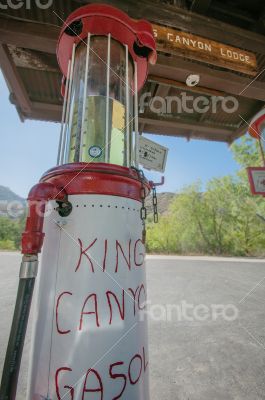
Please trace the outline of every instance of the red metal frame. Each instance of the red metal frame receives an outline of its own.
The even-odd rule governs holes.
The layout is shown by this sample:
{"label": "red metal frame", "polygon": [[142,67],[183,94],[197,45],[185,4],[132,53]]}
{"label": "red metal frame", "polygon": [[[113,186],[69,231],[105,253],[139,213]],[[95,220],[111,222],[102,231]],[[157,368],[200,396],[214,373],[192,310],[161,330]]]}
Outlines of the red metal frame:
{"label": "red metal frame", "polygon": [[[82,7],[74,11],[67,19],[64,24],[59,37],[57,48],[57,57],[60,68],[64,76],[63,82],[67,74],[68,62],[72,55],[72,49],[74,44],[78,45],[82,41],[86,41],[88,32],[94,35],[102,35],[107,36],[110,32],[112,37],[121,43],[128,45],[128,49],[131,56],[138,66],[138,91],[142,87],[147,77],[148,62],[155,64],[157,58],[156,47],[151,24],[145,20],[136,21],[132,19],[125,13],[111,6],[103,4],[90,4]],[[65,31],[73,22],[81,20],[83,25],[81,33],[76,36],[70,36]],[[137,55],[134,48],[135,42],[140,47],[144,47],[149,50],[146,57]]]}
{"label": "red metal frame", "polygon": [[24,232],[22,235],[22,253],[30,255],[40,253],[44,239],[43,227],[46,203],[51,200],[67,201],[68,195],[81,194],[90,194],[119,196],[141,201],[141,195],[142,185],[144,185],[146,197],[151,189],[150,184],[147,180],[141,181],[136,170],[129,168],[111,164],[97,163],[72,163],[50,169],[42,177],[39,183],[32,188],[28,197],[28,203],[29,209]]}
{"label": "red metal frame", "polygon": [[46,205],[49,200],[54,199],[63,201],[66,197],[66,193],[63,188],[63,190],[50,183],[39,183],[30,190],[28,197],[28,214],[26,222],[25,229],[22,235],[22,254],[27,255],[37,254],[41,252],[42,247],[45,234],[43,232],[43,228],[45,209]]}
{"label": "red metal frame", "polygon": [[251,193],[254,195],[261,195],[265,197],[265,193],[263,192],[257,192],[255,189],[252,173],[252,171],[265,171],[265,167],[248,167],[247,169],[248,177],[250,185]]}
{"label": "red metal frame", "polygon": [[249,130],[248,130],[250,135],[256,139],[260,140],[261,138],[261,133],[259,132],[261,124],[265,122],[265,114],[261,116],[250,125]]}
{"label": "red metal frame", "polygon": [[[141,189],[142,183],[136,171],[133,169],[112,164],[98,163],[83,163],[72,163],[53,168],[47,171],[42,177],[40,181],[50,183],[57,187],[65,190],[67,195],[86,194],[90,194],[107,195],[125,197],[140,201],[141,201]],[[144,182],[146,196],[149,194],[151,187],[146,179]]]}

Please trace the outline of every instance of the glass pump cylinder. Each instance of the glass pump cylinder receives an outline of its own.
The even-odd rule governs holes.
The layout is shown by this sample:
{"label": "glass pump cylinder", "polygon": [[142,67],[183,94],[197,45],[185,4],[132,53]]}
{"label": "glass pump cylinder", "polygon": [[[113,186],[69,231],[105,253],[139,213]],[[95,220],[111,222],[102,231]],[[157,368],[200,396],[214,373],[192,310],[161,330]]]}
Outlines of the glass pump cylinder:
{"label": "glass pump cylinder", "polygon": [[58,164],[77,162],[105,162],[129,167],[132,165],[137,166],[138,119],[137,94],[137,76],[137,65],[133,61],[128,51],[128,47],[111,38],[110,34],[105,36],[88,35],[87,42],[81,42],[73,52],[72,58],[69,63],[68,76],[65,93],[65,99],[58,159]]}

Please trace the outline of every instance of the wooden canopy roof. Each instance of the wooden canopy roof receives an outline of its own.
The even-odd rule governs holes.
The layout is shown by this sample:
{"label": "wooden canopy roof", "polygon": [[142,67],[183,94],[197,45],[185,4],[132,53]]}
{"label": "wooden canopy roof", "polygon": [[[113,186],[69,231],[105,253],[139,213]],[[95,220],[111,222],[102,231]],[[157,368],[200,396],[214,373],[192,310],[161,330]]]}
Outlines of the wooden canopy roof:
{"label": "wooden canopy roof", "polygon": [[[246,132],[248,122],[265,104],[265,5],[259,0],[184,0],[167,1],[135,0],[105,0],[104,2],[120,8],[136,19],[148,19],[153,25],[159,51],[157,64],[149,68],[149,77],[141,93],[150,92],[152,97],[159,96],[165,99],[169,96],[180,96],[184,93],[196,97],[204,95],[212,102],[212,96],[234,96],[240,105],[234,113],[227,113],[219,105],[215,113],[211,108],[207,113],[181,111],[175,103],[170,113],[164,112],[158,113],[153,111],[156,106],[153,100],[141,110],[139,122],[141,131],[163,135],[180,136],[190,139],[205,139],[230,143]],[[45,10],[37,7],[35,0],[25,0],[20,8],[3,7],[4,1],[1,1],[0,16],[0,65],[10,90],[10,100],[16,107],[21,119],[36,119],[48,121],[61,121],[62,101],[60,92],[61,74],[58,68],[55,52],[57,40],[62,22],[74,9],[91,2],[74,0],[53,0],[52,6]],[[190,87],[186,86],[186,79],[191,74],[199,75],[200,79],[198,86]],[[96,0],[92,3],[103,3]]]}

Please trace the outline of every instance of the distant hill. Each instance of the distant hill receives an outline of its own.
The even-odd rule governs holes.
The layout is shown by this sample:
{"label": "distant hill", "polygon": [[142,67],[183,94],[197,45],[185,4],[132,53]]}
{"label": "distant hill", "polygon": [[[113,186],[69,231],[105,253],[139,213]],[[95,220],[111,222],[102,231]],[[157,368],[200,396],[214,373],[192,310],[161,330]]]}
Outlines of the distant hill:
{"label": "distant hill", "polygon": [[0,185],[0,215],[4,216],[8,216],[12,218],[16,218],[21,216],[21,212],[23,215],[23,209],[25,209],[26,205],[26,200],[15,193],[9,188],[4,186]]}
{"label": "distant hill", "polygon": [[[169,192],[164,192],[162,193],[157,193],[158,206],[158,210],[159,214],[163,214],[167,212],[170,204],[175,195],[175,193]],[[152,194],[151,194],[147,197],[146,201],[146,205],[148,214],[150,214],[153,212],[152,199]]]}
{"label": "distant hill", "polygon": [[10,188],[3,186],[0,185],[0,201],[6,201],[4,200],[11,201],[21,201],[25,203],[25,199],[24,199],[12,191]]}

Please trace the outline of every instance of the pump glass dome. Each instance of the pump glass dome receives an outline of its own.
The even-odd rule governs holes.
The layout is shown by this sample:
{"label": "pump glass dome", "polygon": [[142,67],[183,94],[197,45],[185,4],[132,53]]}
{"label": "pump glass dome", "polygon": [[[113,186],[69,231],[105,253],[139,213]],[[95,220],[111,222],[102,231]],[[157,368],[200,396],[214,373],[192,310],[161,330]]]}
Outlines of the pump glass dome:
{"label": "pump glass dome", "polygon": [[58,160],[58,164],[77,162],[105,162],[129,167],[137,164],[137,138],[138,134],[137,97],[137,89],[134,94],[134,89],[137,85],[137,68],[128,51],[128,47],[111,38],[111,36],[98,36],[88,34],[87,43],[83,41],[73,50],[72,60],[69,62],[67,83],[65,93],[64,115]]}

